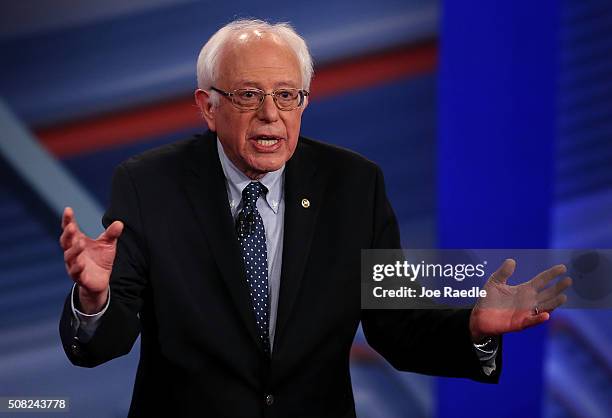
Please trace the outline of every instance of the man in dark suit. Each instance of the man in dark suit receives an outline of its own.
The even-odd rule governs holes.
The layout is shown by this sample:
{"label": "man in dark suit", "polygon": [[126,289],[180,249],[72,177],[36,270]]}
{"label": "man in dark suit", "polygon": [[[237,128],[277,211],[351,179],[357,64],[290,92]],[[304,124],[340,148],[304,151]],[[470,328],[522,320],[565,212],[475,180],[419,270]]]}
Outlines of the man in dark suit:
{"label": "man in dark suit", "polygon": [[[494,301],[480,301],[473,310],[362,310],[360,306],[360,257],[362,248],[400,248],[398,225],[385,193],[382,173],[375,164],[354,153],[299,136],[302,113],[307,106],[312,64],[305,43],[288,25],[272,25],[259,21],[236,21],[219,30],[203,48],[198,61],[198,87],[195,98],[210,131],[201,136],[145,152],[119,165],[114,174],[110,204],[102,220],[106,229],[95,241],[80,232],[71,208],[64,210],[61,241],[67,269],[75,284],[67,298],[60,324],[60,333],[67,356],[77,366],[92,367],[127,353],[140,333],[141,353],[129,416],[292,417],[355,417],[349,369],[349,350],[360,322],[369,344],[399,370],[496,382],[501,368],[501,334],[543,322],[563,299],[559,292],[545,294],[546,298],[505,283],[515,267],[509,260],[486,283]],[[494,311],[487,304],[511,294],[539,310]],[[559,265],[528,282],[540,287],[564,270]]]}

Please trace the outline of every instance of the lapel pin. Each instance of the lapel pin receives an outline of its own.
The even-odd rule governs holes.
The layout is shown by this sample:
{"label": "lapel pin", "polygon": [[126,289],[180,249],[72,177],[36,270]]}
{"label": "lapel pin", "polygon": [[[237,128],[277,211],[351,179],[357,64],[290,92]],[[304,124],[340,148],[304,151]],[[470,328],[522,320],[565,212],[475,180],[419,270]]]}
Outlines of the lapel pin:
{"label": "lapel pin", "polygon": [[308,199],[304,198],[301,201],[301,203],[302,207],[307,209],[308,208],[310,207],[310,201]]}

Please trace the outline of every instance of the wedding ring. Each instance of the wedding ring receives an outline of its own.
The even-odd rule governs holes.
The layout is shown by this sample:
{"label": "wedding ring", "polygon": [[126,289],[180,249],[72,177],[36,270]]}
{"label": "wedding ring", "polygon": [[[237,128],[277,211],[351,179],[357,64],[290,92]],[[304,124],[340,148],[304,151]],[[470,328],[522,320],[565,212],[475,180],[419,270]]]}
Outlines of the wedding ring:
{"label": "wedding ring", "polygon": [[537,306],[538,305],[534,306],[534,315],[537,315],[535,316],[539,315],[540,312]]}

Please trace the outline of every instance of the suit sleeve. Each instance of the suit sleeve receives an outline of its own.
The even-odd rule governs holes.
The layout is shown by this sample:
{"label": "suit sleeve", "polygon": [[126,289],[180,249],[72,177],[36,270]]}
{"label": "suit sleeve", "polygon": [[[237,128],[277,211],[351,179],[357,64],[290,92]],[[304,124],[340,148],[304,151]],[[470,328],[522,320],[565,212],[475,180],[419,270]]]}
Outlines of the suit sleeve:
{"label": "suit sleeve", "polygon": [[[370,310],[363,309],[362,314],[362,327],[368,343],[394,367],[399,370],[439,376],[470,378],[480,382],[494,383],[498,381],[501,368],[501,337],[496,360],[497,369],[488,377],[484,372],[482,366],[473,346],[469,331],[469,320],[471,309],[432,309]],[[399,229],[396,218],[386,195],[382,172],[377,167],[374,194],[373,249],[394,249],[401,248]]]}
{"label": "suit sleeve", "polygon": [[70,293],[66,299],[59,327],[63,347],[69,360],[76,365],[86,367],[93,367],[115,358],[129,353],[140,332],[140,323],[139,314],[143,305],[143,297],[148,287],[148,256],[137,190],[133,182],[125,163],[118,166],[113,175],[110,204],[102,219],[102,223],[106,229],[115,219],[124,222],[124,229],[118,240],[116,254],[110,279],[111,298],[107,309],[100,319],[94,335],[87,341],[81,341],[77,333],[78,329],[71,307]]}

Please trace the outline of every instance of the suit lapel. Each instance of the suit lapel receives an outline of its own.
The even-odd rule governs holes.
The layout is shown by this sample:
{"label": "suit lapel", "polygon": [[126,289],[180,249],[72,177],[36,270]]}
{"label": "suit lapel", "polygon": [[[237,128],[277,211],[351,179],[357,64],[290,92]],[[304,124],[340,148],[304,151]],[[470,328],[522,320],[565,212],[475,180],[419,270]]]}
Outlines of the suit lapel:
{"label": "suit lapel", "polygon": [[316,219],[323,204],[322,200],[325,184],[323,169],[318,168],[315,156],[309,144],[300,139],[295,153],[287,163],[285,174],[285,211],[283,249],[280,290],[275,337],[275,346],[282,336],[287,326],[302,280],[311,245],[316,223]]}
{"label": "suit lapel", "polygon": [[240,250],[235,232],[234,224],[229,206],[224,176],[216,147],[216,134],[210,131],[195,142],[194,152],[189,154],[184,174],[186,192],[200,226],[207,238],[216,261],[238,311],[249,333],[257,345],[263,350],[256,333],[256,324],[252,308]]}

